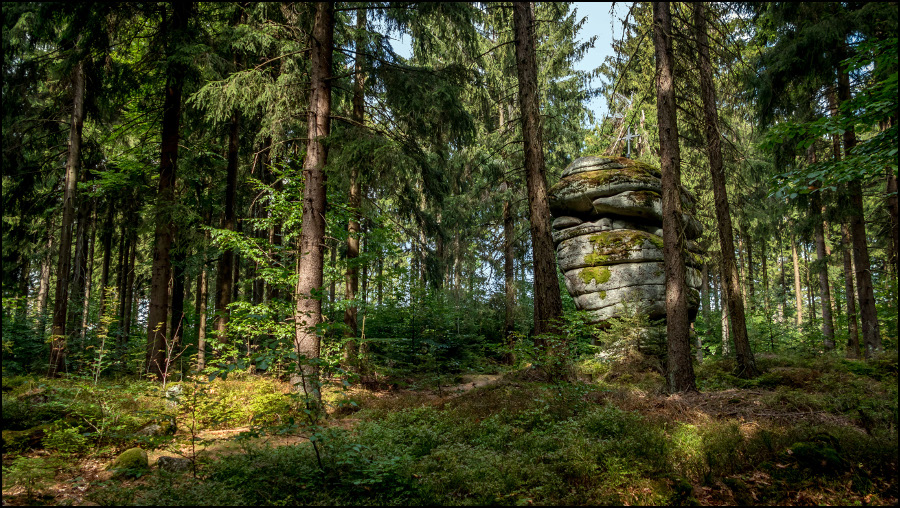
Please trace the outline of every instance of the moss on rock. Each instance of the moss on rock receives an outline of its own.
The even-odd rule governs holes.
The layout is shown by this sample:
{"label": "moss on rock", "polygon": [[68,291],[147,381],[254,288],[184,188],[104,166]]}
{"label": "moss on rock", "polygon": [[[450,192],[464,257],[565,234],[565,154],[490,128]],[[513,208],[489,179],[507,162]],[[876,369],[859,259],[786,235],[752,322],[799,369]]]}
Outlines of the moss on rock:
{"label": "moss on rock", "polygon": [[149,462],[147,452],[138,446],[127,450],[118,456],[110,465],[108,469],[115,471],[116,475],[129,476],[139,476],[149,470]]}
{"label": "moss on rock", "polygon": [[[585,284],[589,284],[593,280],[597,284],[603,284],[610,280],[611,274],[610,270],[605,266],[591,266],[583,269],[580,274],[581,278]],[[593,255],[589,255],[586,259],[591,257]]]}
{"label": "moss on rock", "polygon": [[33,449],[41,448],[43,439],[46,435],[50,424],[44,424],[24,430],[2,430],[2,448],[4,452],[25,451]]}

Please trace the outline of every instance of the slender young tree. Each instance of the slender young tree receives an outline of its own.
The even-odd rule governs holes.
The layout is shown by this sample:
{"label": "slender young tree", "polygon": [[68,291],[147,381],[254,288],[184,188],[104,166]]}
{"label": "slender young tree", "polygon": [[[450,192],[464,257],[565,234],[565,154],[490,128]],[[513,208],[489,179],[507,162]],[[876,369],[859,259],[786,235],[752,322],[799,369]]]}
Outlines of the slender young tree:
{"label": "slender young tree", "polygon": [[656,83],[662,181],[662,206],[664,261],[666,284],[667,372],[668,389],[672,392],[682,392],[697,391],[690,351],[690,333],[684,253],[684,228],[681,203],[681,182],[680,167],[681,161],[676,114],[674,79],[674,60],[670,6],[668,2],[653,2],[653,37],[656,59],[657,76]]}
{"label": "slender young tree", "polygon": [[744,302],[741,297],[740,284],[735,264],[730,210],[727,193],[724,166],[721,149],[721,135],[717,110],[716,92],[714,84],[706,25],[706,10],[704,2],[693,3],[693,16],[699,56],[700,85],[702,98],[707,146],[707,156],[709,161],[724,274],[726,278],[723,282],[730,315],[731,329],[737,360],[738,375],[745,377],[754,377],[759,374],[749,341],[746,325]]}
{"label": "slender young tree", "polygon": [[540,100],[537,82],[537,69],[534,36],[534,14],[531,2],[513,2],[513,11],[518,89],[524,145],[525,175],[527,184],[534,271],[534,334],[541,345],[540,336],[555,329],[555,322],[562,316],[562,302],[558,285],[556,261],[550,226],[550,214],[545,171],[540,110]]}
{"label": "slender young tree", "polygon": [[301,233],[299,239],[299,259],[297,265],[296,305],[294,318],[295,326],[295,349],[301,360],[303,390],[320,400],[321,396],[318,386],[319,370],[315,364],[305,363],[319,359],[320,341],[316,328],[322,318],[321,292],[323,283],[323,270],[325,231],[326,185],[324,167],[327,162],[327,146],[324,142],[330,131],[332,58],[335,23],[334,5],[328,2],[316,2],[313,29],[309,39],[311,74],[311,88],[308,118],[308,136],[307,151],[303,166],[304,180]]}

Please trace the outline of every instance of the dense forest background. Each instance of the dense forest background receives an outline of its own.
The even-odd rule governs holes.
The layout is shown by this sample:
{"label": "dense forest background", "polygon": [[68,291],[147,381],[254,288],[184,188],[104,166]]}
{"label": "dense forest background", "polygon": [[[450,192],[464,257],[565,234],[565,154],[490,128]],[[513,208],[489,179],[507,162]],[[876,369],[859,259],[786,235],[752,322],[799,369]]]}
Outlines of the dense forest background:
{"label": "dense forest background", "polygon": [[[718,452],[762,445],[765,439],[774,465],[810,453],[812,467],[794,464],[802,477],[828,478],[847,487],[845,497],[813,498],[834,503],[896,501],[898,247],[897,3],[631,3],[615,34],[614,55],[591,73],[575,69],[594,41],[574,3],[4,3],[3,8],[2,363],[5,503],[9,488],[30,501],[64,467],[33,456],[35,448],[109,457],[133,444],[159,449],[162,437],[144,433],[148,420],[180,422],[180,436],[195,445],[201,429],[250,419],[255,437],[286,425],[305,439],[295,460],[310,464],[303,485],[320,485],[315,493],[217,499],[215,502],[703,502],[723,501],[699,486],[746,491],[709,475],[758,470],[759,457],[748,451],[723,468],[714,464]],[[704,228],[700,311],[689,332],[669,332],[669,343],[684,341],[686,357],[648,353],[630,331],[642,326],[641,316],[592,326],[567,293],[550,244],[547,190],[578,156],[630,157],[679,177],[671,182],[697,196],[695,215]],[[629,449],[603,451],[621,458],[556,485],[555,480],[504,480],[483,488],[445,490],[475,479],[490,457],[447,448],[447,461],[474,455],[476,477],[434,479],[428,494],[411,485],[429,469],[376,449],[411,432],[457,434],[441,426],[451,417],[568,435],[546,426],[567,420],[611,438],[631,433]],[[853,392],[856,399],[832,404],[775,399],[789,413],[839,414],[824,424],[865,429],[852,438],[815,426],[802,437],[735,437],[722,422],[718,434],[699,424],[703,466],[679,466],[657,486],[672,455],[656,455],[656,441],[676,442],[624,395],[616,403],[590,409],[595,393],[642,390],[671,404],[673,393],[776,389],[779,382],[805,394],[821,384]],[[385,406],[375,394],[450,388],[485,374],[500,379],[481,398],[432,414],[420,399]],[[330,424],[339,414],[392,422],[365,428],[356,438],[373,454],[355,449]],[[265,386],[278,397],[227,399],[234,386]],[[583,478],[605,474],[604,492],[576,498]],[[780,491],[732,502],[801,502]],[[413,41],[411,59],[398,55],[389,43],[405,33]],[[610,116],[596,119],[586,106],[591,97],[603,96]],[[140,496],[141,488],[102,499],[165,502]],[[189,455],[193,476],[203,475],[195,448]],[[354,486],[331,487],[352,468]],[[689,380],[667,376],[686,361]],[[157,404],[127,405],[157,392]],[[623,465],[637,453],[648,469]],[[459,434],[454,446],[472,446],[471,436]]]}

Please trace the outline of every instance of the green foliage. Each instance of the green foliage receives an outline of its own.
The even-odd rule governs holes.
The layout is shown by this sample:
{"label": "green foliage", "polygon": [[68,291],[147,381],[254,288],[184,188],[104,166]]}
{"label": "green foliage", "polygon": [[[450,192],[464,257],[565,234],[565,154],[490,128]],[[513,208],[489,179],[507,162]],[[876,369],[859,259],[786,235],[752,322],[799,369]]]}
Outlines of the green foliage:
{"label": "green foliage", "polygon": [[4,490],[13,486],[19,486],[24,488],[27,501],[34,502],[38,494],[51,485],[56,469],[59,465],[55,458],[46,457],[17,457],[8,464],[4,460],[3,473],[3,486]]}
{"label": "green foliage", "polygon": [[76,454],[84,452],[90,445],[89,438],[80,426],[69,426],[68,422],[58,421],[49,427],[42,442],[44,448],[50,450],[55,450],[67,454]]}
{"label": "green foliage", "polygon": [[850,100],[841,104],[839,114],[834,116],[826,116],[807,122],[788,121],[777,124],[767,132],[763,148],[770,150],[781,144],[796,144],[797,151],[804,151],[819,139],[832,135],[840,135],[849,130],[855,131],[862,139],[852,152],[839,160],[829,159],[805,167],[793,165],[789,171],[775,176],[776,196],[794,199],[799,195],[823,188],[837,189],[837,185],[854,180],[872,181],[879,178],[886,169],[897,173],[898,128],[895,124],[885,129],[879,129],[880,122],[897,113],[898,77],[898,39],[894,37],[881,40],[867,40],[860,43],[854,55],[840,64],[847,67],[847,72],[872,74],[865,81],[865,87]]}

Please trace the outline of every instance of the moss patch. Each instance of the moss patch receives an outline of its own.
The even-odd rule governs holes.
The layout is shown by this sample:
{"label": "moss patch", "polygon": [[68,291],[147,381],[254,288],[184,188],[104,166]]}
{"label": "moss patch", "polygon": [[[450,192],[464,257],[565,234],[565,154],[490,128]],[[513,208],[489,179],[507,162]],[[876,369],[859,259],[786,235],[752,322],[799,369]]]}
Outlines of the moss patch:
{"label": "moss patch", "polygon": [[[585,256],[585,263],[591,266],[596,266],[605,265],[608,259],[608,256],[594,252]],[[584,277],[584,275],[581,276]]]}
{"label": "moss patch", "polygon": [[135,476],[139,476],[149,469],[149,462],[147,452],[138,447],[127,450],[118,456],[111,464],[108,468],[116,472],[116,475]]}
{"label": "moss patch", "polygon": [[652,244],[656,247],[661,251],[663,250],[664,245],[663,240],[661,237],[654,235],[649,235],[648,240]]}
{"label": "moss patch", "polygon": [[[599,284],[607,283],[611,276],[611,272],[606,266],[597,266],[593,267],[588,267],[583,269],[579,275],[585,284],[589,284],[592,280]],[[586,261],[594,254],[587,256]],[[605,295],[600,298],[605,298]]]}
{"label": "moss patch", "polygon": [[644,232],[633,230],[615,230],[600,233],[589,237],[589,241],[593,244],[595,252],[598,250],[604,250],[610,253],[620,254],[627,250],[640,249],[644,240],[651,235]]}

